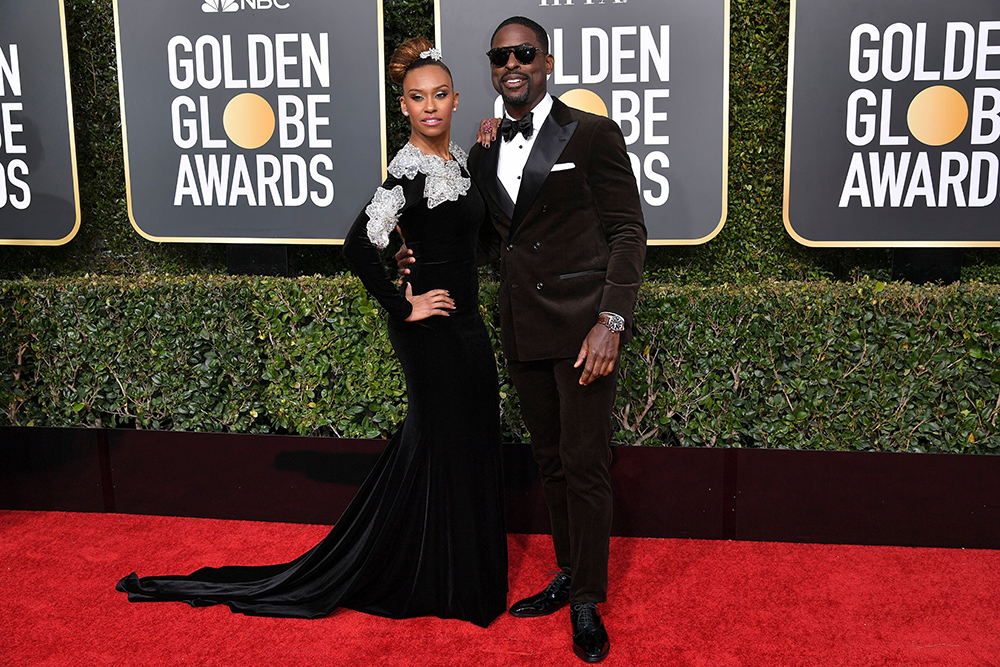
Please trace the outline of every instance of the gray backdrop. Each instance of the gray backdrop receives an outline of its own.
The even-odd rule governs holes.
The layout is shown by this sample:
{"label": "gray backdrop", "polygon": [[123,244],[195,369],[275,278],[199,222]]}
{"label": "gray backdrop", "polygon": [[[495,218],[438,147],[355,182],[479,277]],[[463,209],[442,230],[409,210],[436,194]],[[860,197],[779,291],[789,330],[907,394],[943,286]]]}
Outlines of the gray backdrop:
{"label": "gray backdrop", "polygon": [[[243,0],[182,0],[154,3],[138,0],[116,0],[130,214],[137,231],[148,238],[165,241],[232,241],[308,243],[340,241],[382,180],[384,145],[381,74],[382,50],[380,39],[381,3],[376,0],[333,2],[326,0],[282,0],[278,3],[258,1],[253,9]],[[330,86],[323,86],[315,78],[309,87],[280,88],[277,75],[267,88],[225,87],[206,88],[197,81],[189,88],[178,91],[169,80],[168,43],[173,36],[185,35],[193,45],[202,35],[211,35],[221,44],[224,36],[230,36],[232,47],[232,78],[248,80],[248,34],[264,35],[275,45],[278,34],[308,34],[318,46],[321,33],[328,33]],[[257,149],[243,149],[228,140],[225,148],[178,148],[172,136],[171,102],[181,94],[199,103],[202,96],[208,97],[210,138],[227,140],[222,114],[230,100],[243,93],[254,93],[265,99],[276,114],[279,94],[292,94],[305,101],[308,94],[330,95],[331,101],[317,108],[330,124],[318,127],[317,138],[331,141],[330,148],[280,148],[278,127],[268,142]],[[239,197],[234,203],[195,206],[190,196],[175,205],[175,193],[181,161],[186,153],[194,166],[197,154],[208,164],[209,157],[245,155],[255,196],[259,186],[256,175],[257,155],[298,155],[308,163],[318,155],[331,157],[334,169],[320,168],[319,173],[333,183],[333,200],[319,205],[308,199],[302,206],[276,206],[269,195],[264,205],[250,206],[248,197]],[[287,52],[302,63],[301,47],[296,41]],[[302,66],[284,68],[290,78],[302,78]],[[328,187],[309,178],[309,186],[325,196]],[[219,6],[238,8],[234,11],[205,11]],[[235,166],[230,167],[229,180],[235,179]],[[200,109],[190,116],[200,121]],[[277,187],[282,191],[284,176]]]}
{"label": "gray backdrop", "polygon": [[[984,20],[1000,21],[1000,6],[993,0],[894,0],[865,1],[793,0],[792,30],[795,50],[789,55],[792,74],[788,109],[791,114],[786,142],[785,225],[791,235],[807,245],[851,246],[856,245],[1000,245],[999,203],[979,208],[957,207],[951,196],[947,208],[927,206],[926,198],[917,197],[911,206],[864,207],[856,196],[846,208],[839,205],[854,152],[861,152],[866,166],[874,152],[884,166],[886,154],[893,153],[898,168],[902,152],[911,152],[910,172],[919,152],[927,152],[936,191],[942,151],[954,151],[969,155],[973,150],[996,152],[996,144],[971,146],[971,120],[957,139],[940,147],[926,146],[910,134],[907,123],[907,107],[916,95],[931,86],[946,85],[958,91],[971,106],[976,87],[998,87],[999,80],[974,81],[974,75],[960,81],[917,81],[912,74],[900,81],[889,81],[880,71],[871,81],[859,82],[850,76],[850,36],[857,25],[871,22],[882,35],[893,23],[906,23],[914,33],[912,53],[915,61],[917,23],[926,22],[925,70],[942,71],[947,23],[963,21],[977,27]],[[855,147],[846,137],[849,95],[861,88],[871,90],[880,101],[883,88],[893,91],[889,134],[908,138],[906,146],[879,146],[879,133],[870,145]],[[891,68],[902,72],[902,40],[895,40]],[[989,67],[1000,72],[1000,54],[988,58]],[[993,31],[989,43],[1000,47],[1000,31]],[[881,108],[864,107],[861,111],[881,116]],[[867,39],[861,43],[862,48],[878,48]]]}
{"label": "gray backdrop", "polygon": [[[61,0],[0,0],[0,46],[5,60],[13,60],[11,45],[16,45],[19,63],[20,97],[5,80],[0,104],[22,104],[21,110],[9,110],[10,126],[20,125],[21,129],[7,128],[11,141],[9,146],[4,128],[0,128],[0,168],[4,172],[0,186],[6,182],[6,196],[0,195],[0,244],[25,245],[58,245],[70,241],[78,231],[80,220],[74,146],[72,138],[72,112],[68,89],[68,73],[66,63],[66,44]],[[7,183],[7,175],[13,162],[19,159],[27,169],[27,176],[20,165],[12,170],[16,181],[23,181],[25,185]],[[30,193],[30,200],[24,193],[25,186]],[[9,200],[15,196],[19,207]],[[20,207],[20,202],[27,202],[27,207]]]}
{"label": "gray backdrop", "polygon": [[[510,0],[500,3],[483,0],[437,0],[439,45],[454,76],[456,89],[461,93],[459,113],[454,117],[453,138],[465,148],[471,147],[479,120],[493,114],[498,97],[490,82],[490,67],[486,54],[494,28],[507,17],[518,15],[529,17],[545,27],[552,42],[556,30],[562,29],[562,51],[555,54],[564,76],[578,76],[577,83],[563,83],[554,75],[549,79],[548,90],[556,97],[574,89],[585,89],[601,97],[611,115],[613,91],[633,91],[642,100],[646,90],[669,90],[669,97],[659,98],[637,116],[643,125],[646,111],[667,116],[651,124],[655,137],[669,136],[669,144],[647,143],[642,136],[626,147],[642,164],[650,152],[660,151],[670,163],[658,161],[650,167],[656,176],[649,178],[641,168],[639,184],[650,242],[686,244],[706,242],[720,231],[725,219],[726,194],[728,73],[728,2],[723,0],[641,0],[616,1],[558,0]],[[640,74],[640,35],[644,26],[649,28],[660,55],[668,51],[660,39],[660,26],[669,26],[669,80],[661,81],[655,66],[650,66],[649,82],[613,82],[610,54],[608,58],[608,77],[598,83],[583,82],[582,52],[583,28],[597,28],[608,36],[608,53],[612,50],[614,27],[636,30],[621,37],[621,49],[635,51],[634,58],[621,57],[621,72]],[[598,75],[601,70],[596,37],[589,70]],[[626,136],[632,131],[629,123],[620,123]],[[669,191],[664,191],[661,179],[669,182]]]}

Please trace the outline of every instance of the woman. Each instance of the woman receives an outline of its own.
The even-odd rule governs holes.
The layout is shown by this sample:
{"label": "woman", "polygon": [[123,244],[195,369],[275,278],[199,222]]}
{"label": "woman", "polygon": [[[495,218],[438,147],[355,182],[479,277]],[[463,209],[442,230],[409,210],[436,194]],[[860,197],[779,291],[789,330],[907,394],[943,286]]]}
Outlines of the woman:
{"label": "woman", "polygon": [[[275,566],[203,568],[186,577],[125,577],[117,585],[132,601],[179,600],[198,606],[222,603],[243,614],[316,618],[341,607],[392,618],[428,616],[463,619],[484,627],[506,609],[507,551],[503,510],[498,391],[494,353],[479,314],[476,263],[477,232],[486,209],[465,168],[465,154],[449,140],[451,116],[459,104],[449,71],[429,41],[419,38],[400,45],[390,62],[390,77],[402,86],[401,109],[411,124],[410,142],[392,159],[388,178],[353,225],[343,250],[366,288],[388,312],[389,337],[405,372],[409,414],[336,526],[320,544],[290,563]],[[379,254],[397,223],[418,261],[401,290],[392,282]]]}

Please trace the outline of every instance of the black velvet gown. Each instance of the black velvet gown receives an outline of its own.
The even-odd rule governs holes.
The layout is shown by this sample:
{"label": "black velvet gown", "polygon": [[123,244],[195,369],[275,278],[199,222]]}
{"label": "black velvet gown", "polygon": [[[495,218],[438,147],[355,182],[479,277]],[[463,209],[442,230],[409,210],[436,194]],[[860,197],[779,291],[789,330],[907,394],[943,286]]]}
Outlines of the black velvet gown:
{"label": "black velvet gown", "polygon": [[187,576],[125,577],[116,586],[134,601],[177,600],[196,606],[227,604],[233,611],[251,615],[314,618],[324,616],[341,607],[392,618],[428,616],[463,619],[484,627],[506,609],[507,551],[503,505],[498,392],[495,357],[479,312],[476,255],[477,230],[484,217],[484,204],[474,185],[455,200],[446,200],[429,207],[424,192],[428,175],[419,171],[410,177],[390,177],[380,189],[384,195],[400,185],[405,200],[397,219],[417,260],[409,279],[415,295],[438,287],[449,290],[457,308],[448,317],[438,316],[414,323],[405,322],[411,307],[390,277],[368,233],[369,215],[363,212],[354,224],[343,250],[366,287],[388,312],[389,337],[405,373],[408,402],[406,418],[344,514],[322,542],[290,563],[268,566],[203,568]]}

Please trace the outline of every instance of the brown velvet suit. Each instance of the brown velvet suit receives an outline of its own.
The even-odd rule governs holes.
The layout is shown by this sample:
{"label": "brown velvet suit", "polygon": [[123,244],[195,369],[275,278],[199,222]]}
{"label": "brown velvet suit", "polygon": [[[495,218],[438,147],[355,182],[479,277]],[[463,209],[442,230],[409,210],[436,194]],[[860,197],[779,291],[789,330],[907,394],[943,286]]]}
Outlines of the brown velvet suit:
{"label": "brown velvet suit", "polygon": [[552,110],[540,128],[524,171],[516,206],[496,176],[500,138],[488,150],[477,144],[470,153],[470,173],[485,198],[493,226],[483,225],[480,259],[500,259],[500,307],[502,344],[540,469],[551,518],[558,565],[572,576],[572,602],[602,602],[606,599],[608,546],[611,522],[610,443],[616,372],[583,387],[578,382],[582,369],[572,369],[581,345],[603,310],[625,316],[627,328],[619,338],[622,345],[631,338],[632,312],[641,278],[647,238],[638,193],[620,129],[609,119],[572,109],[554,98]]}

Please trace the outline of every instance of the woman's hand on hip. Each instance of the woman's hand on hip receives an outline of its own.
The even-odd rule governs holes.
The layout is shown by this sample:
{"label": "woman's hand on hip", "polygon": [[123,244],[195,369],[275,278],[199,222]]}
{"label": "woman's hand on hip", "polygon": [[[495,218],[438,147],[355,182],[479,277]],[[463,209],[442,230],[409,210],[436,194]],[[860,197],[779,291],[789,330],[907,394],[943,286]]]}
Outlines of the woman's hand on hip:
{"label": "woman's hand on hip", "polygon": [[412,322],[423,320],[436,315],[449,316],[449,311],[455,309],[454,301],[446,290],[440,289],[435,289],[419,295],[413,295],[412,284],[406,283],[405,296],[412,306],[412,311],[405,321]]}

